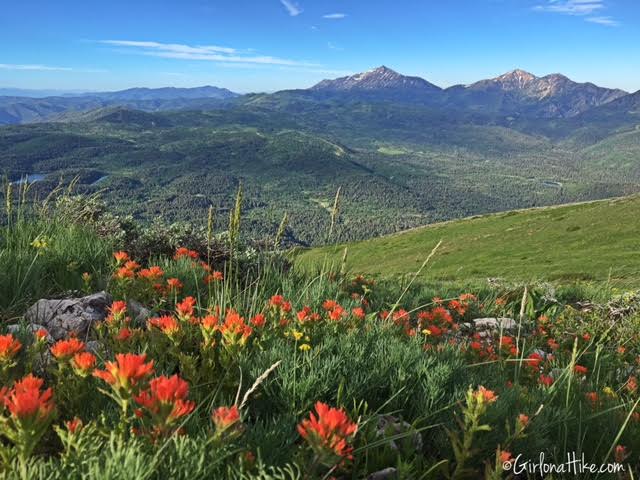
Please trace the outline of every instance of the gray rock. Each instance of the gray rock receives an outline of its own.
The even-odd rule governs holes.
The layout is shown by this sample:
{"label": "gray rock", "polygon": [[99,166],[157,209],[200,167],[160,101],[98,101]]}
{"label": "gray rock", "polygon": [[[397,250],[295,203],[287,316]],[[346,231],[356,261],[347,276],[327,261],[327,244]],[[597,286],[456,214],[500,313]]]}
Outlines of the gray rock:
{"label": "gray rock", "polygon": [[27,331],[33,334],[39,330],[44,330],[47,334],[47,341],[50,345],[55,341],[48,331],[44,326],[36,323],[31,323],[24,325],[16,324],[12,324],[7,326],[7,330],[9,333],[16,334]]}
{"label": "gray rock", "polygon": [[378,419],[376,436],[383,437],[391,437],[402,434],[406,434],[406,437],[388,441],[390,448],[397,451],[408,447],[417,452],[421,450],[423,445],[423,441],[421,433],[417,432],[413,426],[407,422],[390,415],[381,415]]}
{"label": "gray rock", "polygon": [[103,344],[96,340],[91,340],[86,343],[86,350],[94,354],[99,357],[104,357],[106,352],[106,350]]}
{"label": "gray rock", "polygon": [[143,326],[146,324],[146,320],[151,317],[151,311],[145,307],[139,302],[135,300],[129,300],[127,304],[127,310],[132,322],[133,326]]}
{"label": "gray rock", "polygon": [[504,317],[496,318],[489,317],[483,318],[474,319],[473,322],[476,330],[513,330],[517,329],[518,324],[515,320],[510,318]]}
{"label": "gray rock", "polygon": [[367,477],[367,480],[393,480],[398,479],[398,474],[397,469],[393,467],[389,467],[371,474]]}
{"label": "gray rock", "polygon": [[66,338],[72,333],[82,340],[86,339],[93,325],[97,322],[104,320],[107,315],[107,310],[112,302],[112,297],[104,291],[80,298],[54,299],[41,299],[29,308],[25,314],[25,319],[31,324],[36,324],[44,326],[54,340]]}

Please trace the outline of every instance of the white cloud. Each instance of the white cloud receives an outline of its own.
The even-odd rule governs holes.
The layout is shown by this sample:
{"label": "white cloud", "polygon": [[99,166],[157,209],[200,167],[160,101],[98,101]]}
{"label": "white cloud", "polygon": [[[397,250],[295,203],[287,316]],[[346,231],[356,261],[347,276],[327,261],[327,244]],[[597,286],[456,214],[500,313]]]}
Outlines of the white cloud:
{"label": "white cloud", "polygon": [[589,17],[585,19],[588,22],[594,23],[605,26],[612,27],[616,27],[620,25],[618,21],[617,21],[611,17],[606,16],[602,16],[600,17]]}
{"label": "white cloud", "polygon": [[604,0],[548,0],[547,4],[534,6],[534,10],[571,15],[589,15],[605,8]]}
{"label": "white cloud", "polygon": [[533,7],[534,11],[543,12],[558,13],[559,14],[584,17],[585,21],[611,27],[619,26],[619,22],[610,16],[592,16],[607,8],[604,0],[547,0],[545,4],[540,4]]}
{"label": "white cloud", "polygon": [[291,0],[280,0],[280,1],[284,7],[285,7],[288,12],[290,16],[296,16],[300,15],[303,11],[302,9],[298,4]]}
{"label": "white cloud", "polygon": [[72,71],[72,68],[65,67],[51,66],[36,64],[0,64],[0,69],[9,70],[35,71]]}
{"label": "white cloud", "polygon": [[323,15],[323,18],[328,19],[342,19],[346,17],[347,15],[348,14],[340,13],[334,13],[330,14],[327,14]]}
{"label": "white cloud", "polygon": [[236,64],[251,64],[280,65],[315,67],[320,65],[276,57],[255,55],[229,47],[209,46],[194,46],[182,44],[166,43],[151,41],[109,40],[104,40],[99,43],[110,45],[126,47],[132,53],[149,56],[173,59],[207,61]]}
{"label": "white cloud", "polygon": [[117,40],[106,40],[101,42],[102,43],[118,46],[146,48],[153,49],[161,49],[165,51],[169,51],[179,53],[187,53],[202,54],[217,53],[232,54],[237,52],[237,50],[229,47],[211,46],[191,46],[180,44],[166,44],[150,41],[139,41]]}
{"label": "white cloud", "polygon": [[327,45],[329,49],[339,51],[341,51],[345,49],[337,45],[332,42],[328,42]]}

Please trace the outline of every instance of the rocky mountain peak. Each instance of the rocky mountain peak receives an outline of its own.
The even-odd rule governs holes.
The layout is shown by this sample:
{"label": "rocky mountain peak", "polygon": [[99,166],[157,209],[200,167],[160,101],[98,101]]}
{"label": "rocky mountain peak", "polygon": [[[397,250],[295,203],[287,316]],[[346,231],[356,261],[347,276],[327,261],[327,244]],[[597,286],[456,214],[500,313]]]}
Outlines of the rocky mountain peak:
{"label": "rocky mountain peak", "polygon": [[500,76],[492,80],[495,82],[501,84],[507,88],[525,88],[531,83],[537,80],[536,76],[530,73],[520,69],[515,69]]}
{"label": "rocky mountain peak", "polygon": [[391,89],[406,90],[440,90],[440,88],[419,77],[405,76],[383,65],[382,66],[363,72],[352,75],[331,80],[324,80],[312,87],[312,90],[330,90],[341,91],[364,90],[387,90]]}

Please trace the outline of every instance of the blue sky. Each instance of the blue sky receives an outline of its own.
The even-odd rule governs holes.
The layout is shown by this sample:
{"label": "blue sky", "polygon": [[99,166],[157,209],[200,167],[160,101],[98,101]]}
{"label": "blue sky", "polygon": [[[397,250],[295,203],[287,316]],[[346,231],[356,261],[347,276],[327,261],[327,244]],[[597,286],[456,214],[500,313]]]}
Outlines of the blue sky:
{"label": "blue sky", "polygon": [[0,87],[78,90],[114,90],[137,86],[195,86],[209,84],[244,92],[308,87],[319,80],[354,73],[384,64],[404,74],[419,75],[441,86],[470,82],[520,68],[538,75],[561,72],[578,81],[591,81],[600,85],[635,91],[640,89],[640,0],[220,0],[81,0],[21,0],[0,6]]}

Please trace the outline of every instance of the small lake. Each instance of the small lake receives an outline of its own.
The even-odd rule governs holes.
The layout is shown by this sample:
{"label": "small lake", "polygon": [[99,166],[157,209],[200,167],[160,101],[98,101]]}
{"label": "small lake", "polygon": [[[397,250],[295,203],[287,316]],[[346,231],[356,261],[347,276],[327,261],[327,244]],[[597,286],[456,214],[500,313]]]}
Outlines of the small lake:
{"label": "small lake", "polygon": [[547,180],[542,180],[541,182],[543,186],[560,188],[564,185],[560,182]]}
{"label": "small lake", "polygon": [[32,183],[44,180],[46,178],[46,174],[45,174],[33,173],[35,174],[30,174],[24,175],[19,179],[11,183],[18,185],[25,183]]}
{"label": "small lake", "polygon": [[108,178],[109,178],[109,175],[104,175],[93,182],[89,185],[93,186],[97,185],[103,182]]}

